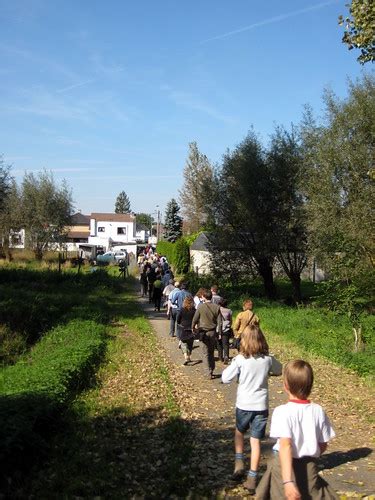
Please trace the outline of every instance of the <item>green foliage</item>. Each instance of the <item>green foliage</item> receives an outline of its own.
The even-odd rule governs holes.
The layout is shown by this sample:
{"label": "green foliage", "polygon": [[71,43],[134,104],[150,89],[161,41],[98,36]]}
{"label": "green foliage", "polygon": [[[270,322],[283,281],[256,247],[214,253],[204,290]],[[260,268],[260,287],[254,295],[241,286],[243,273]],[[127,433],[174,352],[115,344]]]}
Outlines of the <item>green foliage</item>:
{"label": "green foliage", "polygon": [[0,460],[3,474],[15,467],[20,467],[19,461],[26,465],[33,455],[37,455],[45,444],[45,438],[59,412],[76,391],[80,389],[90,381],[105,350],[105,327],[90,321],[75,320],[54,329],[43,338],[30,353],[13,365],[0,370],[0,415],[2,424],[0,428]]}
{"label": "green foliage", "polygon": [[88,274],[75,274],[71,273],[61,274],[55,271],[40,271],[24,269],[2,268],[0,272],[0,324],[2,328],[0,335],[2,341],[0,351],[0,363],[5,364],[15,361],[17,356],[36,342],[49,329],[59,323],[65,323],[73,318],[88,319],[94,320],[98,323],[106,324],[110,318],[110,307],[108,302],[110,297],[121,290],[121,284],[117,278],[109,276],[104,270]]}
{"label": "green foliage", "polygon": [[115,213],[123,214],[124,213],[130,213],[131,208],[130,207],[130,201],[125,191],[122,191],[118,196],[115,203]]}
{"label": "green foliage", "polygon": [[166,257],[170,265],[174,266],[175,260],[175,244],[171,242],[162,240],[157,243],[156,250],[159,255],[162,255]]}
{"label": "green foliage", "polygon": [[37,175],[30,173],[26,173],[23,179],[20,196],[21,196],[20,211],[20,226],[25,228],[27,245],[33,250],[37,259],[41,259],[44,253],[47,249],[57,245],[63,241],[66,230],[71,221],[72,207],[72,195],[70,190],[64,180],[60,188],[56,185],[51,173],[45,171]]}
{"label": "green foliage", "polygon": [[185,273],[189,270],[190,262],[190,258],[189,245],[184,238],[181,238],[176,241],[175,246],[175,261],[174,263],[176,271],[179,274]]}
{"label": "green foliage", "polygon": [[146,226],[149,231],[153,222],[153,220],[152,215],[144,213],[137,213],[136,216],[136,220],[137,224],[142,224]]}
{"label": "green foliage", "polygon": [[358,58],[358,60],[361,64],[365,64],[367,62],[373,62],[375,59],[375,5],[373,0],[352,0],[350,5],[346,5],[349,7],[350,17],[343,18],[343,15],[339,16],[339,24],[343,26],[345,22],[345,32],[341,42],[347,44],[349,50],[355,48],[361,50],[361,54]]}
{"label": "green foliage", "polygon": [[172,242],[176,242],[178,238],[182,237],[182,219],[179,214],[180,208],[175,199],[172,198],[170,202],[167,205],[165,216],[164,227],[164,237],[167,241]]}

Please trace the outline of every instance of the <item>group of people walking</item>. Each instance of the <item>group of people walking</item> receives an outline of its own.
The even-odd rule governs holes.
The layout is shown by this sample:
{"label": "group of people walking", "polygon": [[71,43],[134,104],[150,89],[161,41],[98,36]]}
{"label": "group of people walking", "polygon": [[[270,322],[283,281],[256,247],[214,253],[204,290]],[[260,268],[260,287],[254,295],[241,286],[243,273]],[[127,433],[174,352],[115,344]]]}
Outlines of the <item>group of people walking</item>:
{"label": "group of people walking", "polygon": [[[283,368],[280,362],[270,353],[267,341],[260,327],[260,319],[253,311],[253,302],[250,298],[243,301],[243,310],[232,321],[232,312],[224,298],[219,295],[218,287],[214,285],[209,289],[200,288],[194,296],[188,291],[186,282],[174,282],[170,276],[161,293],[169,320],[169,335],[177,339],[184,356],[184,366],[190,363],[195,339],[199,340],[206,366],[208,378],[215,379],[215,348],[224,368],[221,375],[221,383],[229,383],[233,380],[237,380],[236,421],[234,441],[235,453],[233,479],[239,480],[245,477],[244,487],[259,499],[338,499],[334,491],[318,473],[317,458],[326,450],[327,443],[336,435],[322,407],[308,400],[313,384],[313,371],[311,365],[303,360],[292,360]],[[266,473],[258,485],[258,473],[261,454],[261,441],[264,437],[269,413],[268,376],[278,376],[283,373],[284,392],[288,395],[288,402],[274,409],[270,429],[270,437],[276,440],[273,450],[273,458],[269,461]],[[249,469],[245,469],[244,436],[249,431],[251,451]],[[238,353],[230,360],[230,344]],[[160,277],[166,271],[161,268]]]}

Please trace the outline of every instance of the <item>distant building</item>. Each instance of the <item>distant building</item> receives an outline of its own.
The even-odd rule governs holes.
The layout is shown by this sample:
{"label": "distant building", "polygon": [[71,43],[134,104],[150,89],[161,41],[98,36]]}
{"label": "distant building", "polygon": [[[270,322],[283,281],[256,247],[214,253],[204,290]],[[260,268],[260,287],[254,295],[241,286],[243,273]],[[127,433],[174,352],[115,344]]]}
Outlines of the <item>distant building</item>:
{"label": "distant building", "polygon": [[88,240],[90,232],[90,216],[77,212],[72,217],[72,224],[69,229],[67,234],[66,245],[65,244],[67,251],[73,251],[78,250],[79,244],[88,243]]}
{"label": "distant building", "polygon": [[128,252],[135,250],[137,238],[136,235],[136,219],[134,215],[130,214],[102,213],[92,213],[90,217],[90,227],[88,241],[89,244],[102,246],[107,251],[112,248],[120,246],[127,249]]}

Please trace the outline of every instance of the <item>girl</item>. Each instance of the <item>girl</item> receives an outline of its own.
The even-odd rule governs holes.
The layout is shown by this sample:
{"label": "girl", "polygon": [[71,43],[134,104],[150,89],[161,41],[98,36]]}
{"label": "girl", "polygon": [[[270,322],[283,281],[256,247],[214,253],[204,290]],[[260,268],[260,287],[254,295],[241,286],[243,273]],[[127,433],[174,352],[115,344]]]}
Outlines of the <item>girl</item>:
{"label": "girl", "polygon": [[269,349],[266,339],[258,326],[250,325],[241,333],[240,354],[233,358],[232,363],[222,372],[222,383],[228,383],[238,376],[238,384],[236,404],[235,457],[235,467],[233,477],[238,480],[244,473],[244,435],[250,427],[250,442],[251,452],[250,469],[244,485],[249,491],[255,491],[260,459],[260,440],[264,438],[268,415],[268,375],[281,375],[282,369],[282,364],[269,354]]}
{"label": "girl", "polygon": [[193,318],[195,313],[194,301],[191,296],[186,296],[183,302],[182,307],[179,311],[177,315],[177,324],[180,330],[179,336],[181,343],[181,349],[184,355],[185,360],[183,364],[186,366],[191,360],[191,354],[193,347],[194,338],[191,327]]}

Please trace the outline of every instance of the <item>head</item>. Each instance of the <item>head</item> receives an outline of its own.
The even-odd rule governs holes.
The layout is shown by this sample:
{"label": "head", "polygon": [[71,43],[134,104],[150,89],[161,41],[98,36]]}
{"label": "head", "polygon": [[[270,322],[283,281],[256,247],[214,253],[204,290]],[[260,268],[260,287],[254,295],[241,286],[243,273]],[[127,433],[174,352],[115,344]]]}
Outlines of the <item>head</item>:
{"label": "head", "polygon": [[180,287],[180,289],[186,290],[187,288],[187,283],[185,282],[181,282]]}
{"label": "head", "polygon": [[204,290],[202,293],[202,296],[204,300],[209,301],[212,299],[212,294],[211,290],[205,289]]}
{"label": "head", "polygon": [[211,287],[211,291],[213,295],[216,295],[218,292],[218,286],[216,285],[212,285]]}
{"label": "head", "polygon": [[170,285],[174,285],[174,279],[170,279],[169,282]]}
{"label": "head", "polygon": [[250,325],[241,333],[240,352],[246,358],[254,356],[260,356],[269,354],[269,348],[266,340],[264,335],[258,326],[254,325]]}
{"label": "head", "polygon": [[219,302],[219,306],[226,308],[228,304],[228,303],[227,299],[223,298],[221,298]]}
{"label": "head", "polygon": [[182,306],[184,309],[191,310],[195,309],[195,306],[193,298],[191,296],[187,296],[184,300]]}
{"label": "head", "polygon": [[180,288],[180,282],[176,281],[175,282],[174,284],[176,288]]}
{"label": "head", "polygon": [[248,310],[252,310],[253,306],[253,302],[252,299],[248,298],[243,301],[243,309],[244,311]]}
{"label": "head", "polygon": [[311,392],[313,384],[313,371],[311,366],[309,363],[302,360],[293,360],[288,362],[284,368],[283,378],[286,391],[296,398],[306,400],[309,396]]}

